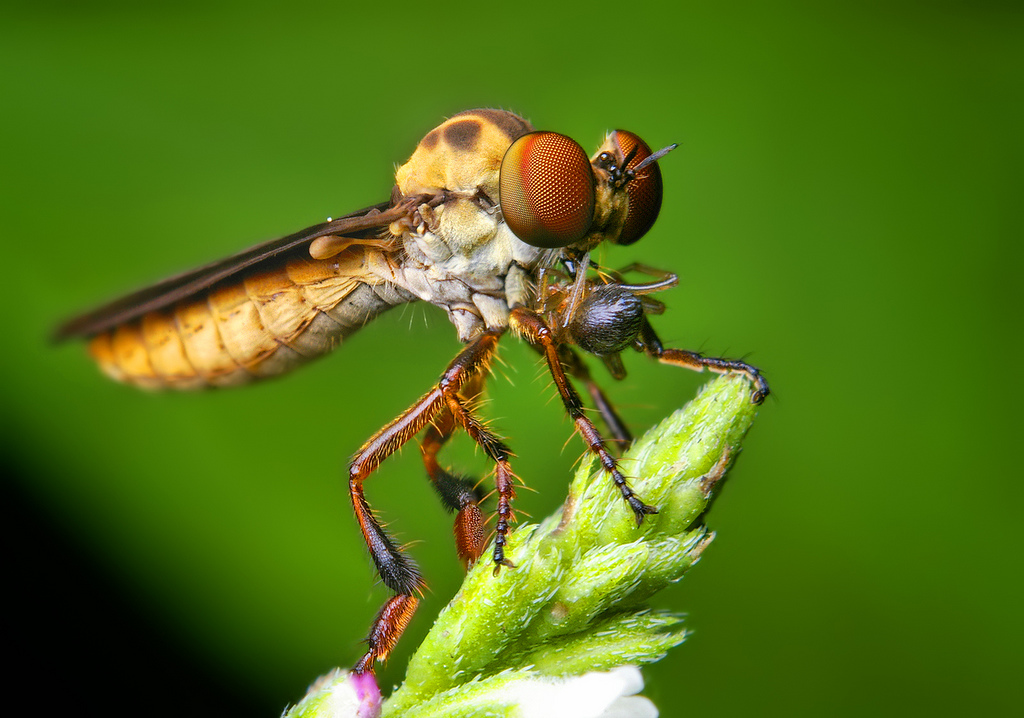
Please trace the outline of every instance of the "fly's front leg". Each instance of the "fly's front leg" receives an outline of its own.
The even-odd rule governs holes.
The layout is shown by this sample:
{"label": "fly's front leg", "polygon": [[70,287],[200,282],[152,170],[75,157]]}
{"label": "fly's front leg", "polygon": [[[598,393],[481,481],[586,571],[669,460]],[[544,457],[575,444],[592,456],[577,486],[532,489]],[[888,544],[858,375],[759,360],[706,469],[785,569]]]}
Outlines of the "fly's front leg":
{"label": "fly's front leg", "polygon": [[[678,275],[672,272],[653,267],[649,265],[634,262],[609,274],[614,278],[616,284],[629,288],[638,294],[645,294],[656,292],[676,286],[678,282]],[[634,272],[644,274],[655,278],[655,282],[636,284],[625,281],[623,276]]]}
{"label": "fly's front leg", "polygon": [[353,669],[357,673],[371,671],[375,662],[385,660],[411,619],[424,584],[418,568],[385,531],[365,498],[363,483],[373,470],[443,411],[449,411],[461,425],[458,407],[467,413],[457,394],[476,376],[485,370],[494,353],[502,330],[486,331],[464,348],[446,370],[437,385],[404,413],[379,431],[367,441],[352,460],[349,470],[349,490],[357,520],[381,579],[396,595],[389,599],[376,617],[367,640],[368,650]]}
{"label": "fly's front leg", "polygon": [[617,461],[608,450],[602,437],[585,413],[579,395],[566,376],[560,357],[559,346],[550,328],[541,316],[520,305],[512,310],[510,316],[510,328],[539,349],[545,358],[551,375],[567,412],[572,419],[590,451],[597,456],[605,470],[610,476],[633,511],[639,525],[647,514],[657,513],[657,509],[644,503],[630,488],[626,479],[619,469]]}
{"label": "fly's front leg", "polygon": [[745,375],[754,387],[751,396],[752,403],[761,404],[770,392],[768,383],[758,369],[742,361],[719,358],[706,357],[696,352],[664,347],[648,321],[645,317],[637,342],[638,348],[662,363],[686,368],[699,372],[706,370],[722,374],[737,373]]}
{"label": "fly's front leg", "polygon": [[[454,531],[457,554],[466,569],[472,566],[483,552],[483,534],[484,520],[479,504],[481,496],[475,482],[468,478],[454,475],[439,464],[436,456],[457,427],[455,416],[446,408],[427,428],[420,446],[426,471],[443,504],[448,511],[456,513]],[[465,406],[470,406],[482,392],[485,375],[479,374],[468,382],[458,396]]]}

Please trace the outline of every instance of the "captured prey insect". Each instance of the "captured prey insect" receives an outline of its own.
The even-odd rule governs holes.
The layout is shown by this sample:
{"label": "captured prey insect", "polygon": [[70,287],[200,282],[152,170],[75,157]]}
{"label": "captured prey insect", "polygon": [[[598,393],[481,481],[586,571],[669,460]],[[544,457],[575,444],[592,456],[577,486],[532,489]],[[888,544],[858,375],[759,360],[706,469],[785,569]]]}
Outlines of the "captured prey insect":
{"label": "captured prey insect", "polygon": [[[515,494],[509,448],[478,417],[475,408],[500,339],[509,329],[541,353],[568,414],[639,522],[656,511],[633,492],[608,444],[588,416],[569,376],[582,383],[616,443],[627,444],[631,436],[574,347],[602,359],[616,380],[626,376],[620,353],[632,348],[668,365],[746,375],[752,386],[752,401],[759,404],[770,392],[761,373],[748,364],[663,346],[648,319],[665,307],[649,295],[677,284],[675,275],[637,263],[617,272],[603,271],[590,261],[590,252],[604,241],[630,246],[653,226],[662,203],[662,177],[658,162],[674,145],[654,153],[639,136],[623,130],[610,132],[591,160],[574,140],[555,132],[536,132],[527,121],[508,111],[481,109],[458,113],[427,134],[397,173],[390,200],[268,243],[164,281],[64,323],[56,337],[89,337],[91,354],[110,377],[146,388],[186,388],[235,385],[285,372],[326,353],[384,310],[420,299],[444,309],[465,346],[426,394],[372,437],[356,453],[349,466],[349,491],[358,523],[382,581],[394,593],[375,618],[357,672],[372,672],[374,663],[385,660],[411,618],[424,584],[415,562],[388,536],[364,495],[364,481],[389,456],[423,430],[421,449],[426,471],[444,505],[455,514],[455,548],[466,567],[481,558],[484,547],[484,521],[476,482],[450,473],[437,461],[441,448],[457,429],[463,428],[493,462],[497,502],[493,549],[494,572],[514,567],[506,556]],[[647,283],[627,283],[626,273],[648,274]]]}

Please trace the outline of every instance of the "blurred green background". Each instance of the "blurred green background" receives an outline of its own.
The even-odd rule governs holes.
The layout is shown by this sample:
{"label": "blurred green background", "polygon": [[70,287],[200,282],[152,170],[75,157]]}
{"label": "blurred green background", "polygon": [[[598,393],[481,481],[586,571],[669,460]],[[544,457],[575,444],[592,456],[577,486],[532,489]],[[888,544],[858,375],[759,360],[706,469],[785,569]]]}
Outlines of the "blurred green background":
{"label": "blurred green background", "polygon": [[[717,355],[742,355],[768,372],[774,390],[709,521],[719,537],[703,561],[657,603],[688,612],[693,638],[644,674],[663,715],[995,715],[1019,708],[1022,698],[1021,477],[1014,451],[1021,427],[1017,361],[1021,353],[1024,23],[1020,3],[968,2],[591,3],[287,5],[178,3],[174,9],[99,2],[8,4],[0,28],[4,340],[2,383],[6,552],[19,612],[7,612],[26,673],[4,698],[8,704],[63,672],[86,671],[75,706],[125,714],[135,668],[154,666],[157,701],[191,701],[191,713],[275,714],[326,668],[351,664],[385,592],[375,581],[341,480],[346,459],[369,435],[426,390],[459,346],[441,313],[419,306],[386,314],[333,356],[281,380],[233,391],[151,395],[105,381],[77,345],[50,346],[46,336],[58,319],[145,283],[388,197],[393,169],[443,117],[478,105],[510,108],[593,149],[608,128],[630,128],[656,147],[675,141],[682,146],[662,162],[666,191],[660,222],[640,244],[606,253],[610,266],[638,260],[678,271],[682,280],[655,326],[668,343]],[[559,504],[580,446],[532,352],[509,339],[487,411],[519,455],[514,466],[536,492],[522,491],[517,507],[540,519]],[[414,447],[385,464],[367,492],[423,566],[432,589],[382,679],[385,686],[400,681],[406,657],[461,581],[447,517],[433,499]],[[596,367],[633,429],[641,430],[689,399],[705,378],[630,356],[628,379],[615,385]],[[479,472],[487,467],[462,435],[447,454],[458,468]],[[153,655],[179,656],[185,669],[162,668]]]}

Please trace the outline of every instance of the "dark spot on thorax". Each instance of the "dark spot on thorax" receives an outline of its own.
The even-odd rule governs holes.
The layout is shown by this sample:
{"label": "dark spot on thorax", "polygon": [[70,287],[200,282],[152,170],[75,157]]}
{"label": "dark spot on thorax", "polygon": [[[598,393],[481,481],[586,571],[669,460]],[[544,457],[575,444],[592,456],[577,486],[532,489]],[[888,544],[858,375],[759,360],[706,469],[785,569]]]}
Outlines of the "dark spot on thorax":
{"label": "dark spot on thorax", "polygon": [[427,149],[433,149],[437,145],[439,138],[439,134],[436,128],[429,132],[422,140],[420,144],[423,147]]}
{"label": "dark spot on thorax", "polygon": [[482,130],[481,123],[476,119],[466,119],[449,123],[444,129],[444,136],[449,145],[457,150],[471,151],[475,149],[479,141]]}
{"label": "dark spot on thorax", "polygon": [[453,119],[462,115],[475,115],[492,123],[496,126],[512,141],[527,133],[533,131],[533,127],[527,121],[511,112],[503,110],[485,108],[465,111],[454,115]]}

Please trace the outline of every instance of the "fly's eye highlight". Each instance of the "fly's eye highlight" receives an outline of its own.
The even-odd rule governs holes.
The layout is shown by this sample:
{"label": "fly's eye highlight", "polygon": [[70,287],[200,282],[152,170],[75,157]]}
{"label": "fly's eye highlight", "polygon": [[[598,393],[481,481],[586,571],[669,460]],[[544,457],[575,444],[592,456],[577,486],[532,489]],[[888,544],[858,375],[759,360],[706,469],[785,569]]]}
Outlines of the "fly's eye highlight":
{"label": "fly's eye highlight", "polygon": [[[626,185],[628,204],[627,215],[621,232],[615,243],[622,245],[628,245],[634,243],[650,230],[657,218],[661,208],[663,188],[661,171],[656,160],[640,170]],[[615,130],[616,140],[625,158],[635,151],[625,169],[628,173],[653,154],[651,148],[638,136],[628,131]]]}
{"label": "fly's eye highlight", "polygon": [[595,182],[590,163],[582,147],[569,137],[554,132],[534,132],[518,138],[505,153],[500,170],[500,203],[506,224],[519,239],[533,246],[547,248],[565,247],[576,242],[586,235],[593,220],[595,205]]}

